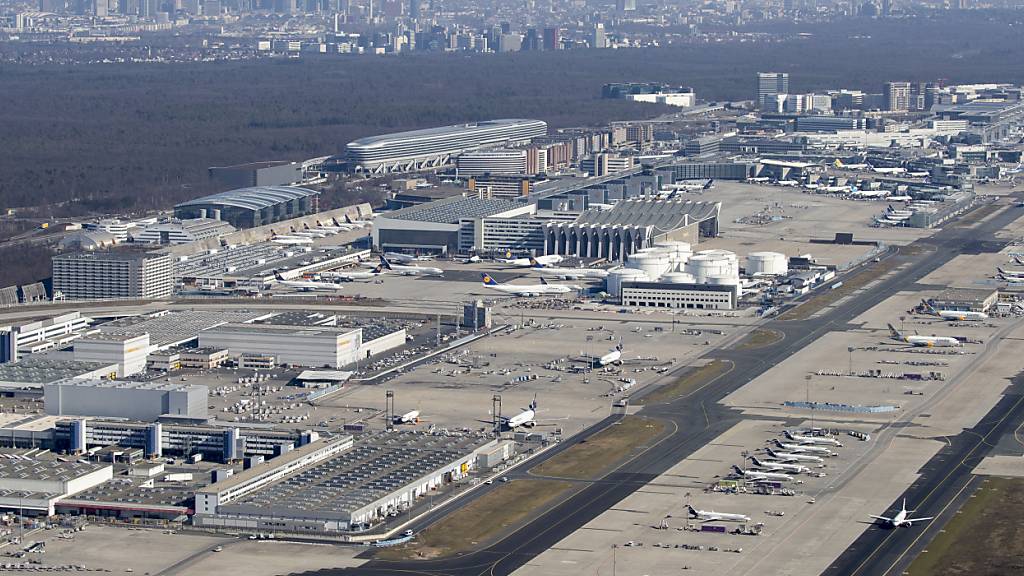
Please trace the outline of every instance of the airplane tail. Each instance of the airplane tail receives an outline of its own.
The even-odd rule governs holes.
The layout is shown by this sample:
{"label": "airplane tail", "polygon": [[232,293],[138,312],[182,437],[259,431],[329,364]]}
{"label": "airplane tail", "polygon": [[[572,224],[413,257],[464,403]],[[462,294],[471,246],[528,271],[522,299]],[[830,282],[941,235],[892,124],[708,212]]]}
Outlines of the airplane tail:
{"label": "airplane tail", "polygon": [[891,336],[895,339],[900,341],[904,341],[905,339],[903,335],[890,323],[887,325],[890,331]]}
{"label": "airplane tail", "polygon": [[548,285],[548,283],[544,277],[542,277],[541,276],[540,281],[543,285]]}
{"label": "airplane tail", "polygon": [[1020,256],[1014,256],[1014,259],[1016,263],[1020,265],[1024,265],[1024,260],[1022,260]]}
{"label": "airplane tail", "polygon": [[785,435],[787,439],[793,440],[793,434],[788,430],[784,430],[784,435]]}
{"label": "airplane tail", "polygon": [[763,466],[761,462],[754,456],[750,456],[750,459],[752,463],[756,466],[761,467]]}
{"label": "airplane tail", "polygon": [[773,439],[773,441],[776,446],[777,447],[781,449],[783,446],[780,440],[776,438],[777,439]]}
{"label": "airplane tail", "polygon": [[280,281],[284,281],[285,280],[279,271],[275,270],[274,272],[274,276],[276,280]]}
{"label": "airplane tail", "polygon": [[740,475],[744,475],[745,471],[737,465],[733,465],[732,467],[735,472]]}
{"label": "airplane tail", "polygon": [[536,412],[538,404],[537,405],[537,401],[536,394],[529,406],[529,408],[535,412]]}
{"label": "airplane tail", "polygon": [[375,274],[380,274],[383,272],[384,268],[383,264],[379,264],[371,271]]}
{"label": "airplane tail", "polygon": [[778,458],[777,454],[770,448],[767,448],[766,451],[769,456],[773,458]]}
{"label": "airplane tail", "polygon": [[388,270],[392,270],[392,267],[390,263],[384,255],[379,255],[380,261],[380,265],[384,267],[383,268]]}
{"label": "airplane tail", "polygon": [[686,507],[691,518],[696,518],[699,516],[697,512],[692,506],[688,504]]}
{"label": "airplane tail", "polygon": [[924,306],[924,310],[930,313],[935,314],[936,312],[932,305],[928,303],[928,301],[924,299],[922,299],[922,305]]}
{"label": "airplane tail", "polygon": [[499,285],[498,282],[493,279],[489,274],[485,273],[481,273],[482,282],[486,286],[495,286]]}
{"label": "airplane tail", "polygon": [[535,258],[531,256],[530,258],[529,256],[529,261],[530,267],[535,268],[542,268],[545,266],[539,262]]}

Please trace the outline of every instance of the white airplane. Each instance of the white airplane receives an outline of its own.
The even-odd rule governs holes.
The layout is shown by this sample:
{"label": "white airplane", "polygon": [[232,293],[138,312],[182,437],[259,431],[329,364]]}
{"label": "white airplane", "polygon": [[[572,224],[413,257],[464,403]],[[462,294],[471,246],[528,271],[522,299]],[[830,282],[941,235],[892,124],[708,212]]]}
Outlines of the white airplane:
{"label": "white airplane", "polygon": [[608,271],[603,269],[555,267],[548,266],[531,257],[530,260],[532,269],[543,275],[553,276],[568,280],[587,278],[606,278],[608,275]]}
{"label": "white airplane", "polygon": [[416,265],[409,265],[391,264],[391,262],[381,254],[380,259],[380,264],[386,270],[395,272],[402,275],[413,276],[439,276],[443,275],[443,270],[435,267],[423,267]]}
{"label": "white airplane", "polygon": [[698,520],[702,523],[712,521],[744,522],[745,523],[751,520],[749,516],[741,514],[717,512],[713,511],[707,511],[695,509],[691,506],[687,505],[690,519]]}
{"label": "white airplane", "polygon": [[778,448],[789,451],[793,453],[797,453],[818,454],[826,456],[834,456],[838,454],[827,448],[822,446],[809,445],[791,444],[783,443],[779,440],[775,438],[774,442]]}
{"label": "white airplane", "polygon": [[584,356],[584,360],[590,362],[595,367],[602,367],[610,365],[620,366],[622,363],[622,345],[621,343],[607,353],[599,357]]}
{"label": "white airplane", "polygon": [[869,515],[869,517],[879,520],[895,528],[903,526],[907,527],[911,527],[914,522],[919,522],[933,519],[933,517],[910,518],[909,514],[914,512],[914,510],[906,510],[906,500],[904,498],[901,509],[894,517],[888,517],[873,515]]}
{"label": "white airplane", "polygon": [[327,278],[336,279],[347,282],[362,280],[370,280],[385,274],[383,265],[379,265],[371,271],[328,272],[324,272],[320,275]]}
{"label": "white airplane", "polygon": [[777,471],[793,473],[806,473],[810,471],[808,467],[804,465],[772,461],[762,461],[751,455],[751,462],[757,467],[773,472]]}
{"label": "white airplane", "polygon": [[988,314],[983,312],[969,311],[965,311],[937,310],[930,305],[926,300],[921,300],[926,312],[945,320],[956,321],[981,321],[989,318]]}
{"label": "white airplane", "polygon": [[776,452],[770,448],[767,448],[767,452],[770,457],[776,460],[789,463],[798,462],[822,463],[823,459],[821,457],[805,454],[782,452]]}
{"label": "white airplane", "polygon": [[789,475],[775,472],[763,472],[746,470],[734,465],[733,469],[738,475],[756,482],[788,481],[792,481],[793,477]]}
{"label": "white airplane", "polygon": [[880,217],[875,220],[878,224],[886,225],[895,226],[905,225],[907,223],[903,220],[890,219],[885,217]]}
{"label": "white airplane", "polygon": [[807,436],[794,434],[787,430],[783,434],[790,440],[801,444],[820,445],[829,445],[838,447],[842,447],[842,443],[833,438],[821,436]]}
{"label": "white airplane", "polygon": [[877,167],[871,166],[871,170],[874,172],[884,174],[903,174],[907,171],[903,168],[899,167]]}
{"label": "white airplane", "polygon": [[391,261],[403,264],[419,261],[431,261],[435,259],[431,256],[416,256],[393,252],[385,252],[383,255]]}
{"label": "white airplane", "polygon": [[915,212],[911,210],[902,210],[894,209],[891,204],[888,205],[886,213],[889,218],[896,219],[905,219],[911,217]]}
{"label": "white airplane", "polygon": [[909,202],[913,200],[912,196],[904,195],[897,196],[888,196],[888,200],[896,202]]}
{"label": "white airplane", "polygon": [[473,255],[468,257],[460,259],[459,261],[464,264],[478,263],[482,261],[479,255]]}
{"label": "white airplane", "polygon": [[510,252],[505,259],[499,259],[499,262],[518,267],[531,267],[534,265],[530,260],[535,260],[540,263],[546,265],[551,265],[560,263],[564,258],[560,255],[555,254],[549,255],[538,256],[534,258],[527,257],[523,258],[511,258]]}
{"label": "white airplane", "polygon": [[892,338],[899,341],[905,342],[914,346],[923,347],[957,347],[963,345],[960,341],[953,337],[937,336],[929,336],[913,335],[905,336],[897,330],[890,324],[888,324]]}
{"label": "white airplane", "polygon": [[930,176],[930,172],[924,171],[917,171],[913,172],[907,172],[906,176],[913,178],[926,178]]}
{"label": "white airplane", "polygon": [[541,284],[531,285],[520,285],[500,284],[493,279],[490,275],[482,272],[482,282],[485,287],[516,296],[523,296],[528,297],[541,295],[562,294],[568,293],[578,288],[569,285],[549,284],[541,277]]}
{"label": "white airplane", "polygon": [[508,429],[512,430],[520,426],[530,428],[536,426],[536,419],[537,401],[535,397],[528,407],[521,412],[511,417],[503,418],[502,424]]}
{"label": "white airplane", "polygon": [[780,180],[776,182],[776,185],[784,187],[795,187],[800,185],[799,181],[793,180]]}
{"label": "white airplane", "polygon": [[419,418],[420,414],[419,410],[414,410],[404,414],[395,416],[393,418],[393,424],[415,424],[419,422]]}
{"label": "white airplane", "polygon": [[274,275],[278,284],[288,287],[306,291],[324,290],[329,291],[337,291],[342,290],[342,286],[332,282],[324,282],[300,280],[286,280],[280,273],[275,271]]}
{"label": "white airplane", "polygon": [[313,243],[313,239],[308,237],[289,235],[276,235],[278,236],[273,236],[271,241],[276,244],[289,245],[304,245]]}
{"label": "white airplane", "polygon": [[1024,281],[1024,271],[1012,270],[1006,270],[1000,267],[997,267],[998,275],[1000,279],[1011,282],[1020,282]]}

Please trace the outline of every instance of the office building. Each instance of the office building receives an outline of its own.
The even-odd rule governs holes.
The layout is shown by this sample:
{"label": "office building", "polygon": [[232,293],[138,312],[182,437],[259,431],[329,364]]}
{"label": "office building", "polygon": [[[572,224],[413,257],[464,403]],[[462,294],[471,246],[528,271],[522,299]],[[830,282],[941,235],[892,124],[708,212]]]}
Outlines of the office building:
{"label": "office building", "polygon": [[888,111],[897,112],[908,111],[910,108],[910,102],[911,84],[908,82],[888,82],[885,86],[885,109]]}
{"label": "office building", "polygon": [[561,29],[557,27],[551,27],[543,29],[543,49],[547,51],[562,50],[561,37]]}
{"label": "office building", "polygon": [[696,96],[694,92],[660,92],[649,94],[630,94],[625,98],[633,101],[662,104],[677,107],[693,107],[696,103]]}
{"label": "office building", "polygon": [[469,178],[467,182],[467,189],[471,195],[483,199],[506,199],[510,200],[528,196],[532,193],[537,182],[537,178],[525,175],[486,174]]}
{"label": "office building", "polygon": [[621,302],[623,306],[646,308],[657,308],[703,310],[731,310],[736,307],[738,295],[738,285],[724,285],[662,282],[623,282],[621,286]]}
{"label": "office building", "polygon": [[230,188],[269,187],[296,185],[303,180],[302,162],[268,161],[242,164],[229,166],[208,168],[208,175],[210,180]]}
{"label": "office building", "polygon": [[579,167],[581,171],[585,172],[592,177],[599,177],[627,171],[633,168],[633,157],[621,156],[604,153],[599,153],[580,161]]}
{"label": "office building", "polygon": [[92,222],[88,222],[81,224],[84,231],[99,231],[108,233],[113,236],[115,243],[123,243],[127,241],[129,237],[129,232],[135,229],[138,225],[137,223],[119,219],[103,219]]}
{"label": "office building", "polygon": [[520,144],[528,143],[534,138],[546,135],[548,127],[544,121],[520,119],[502,119],[489,121],[396,133],[370,137],[350,142],[347,146],[347,160],[351,170],[375,173],[404,172],[439,168],[451,164],[454,156],[488,146]]}
{"label": "office building", "polygon": [[609,43],[606,34],[605,28],[603,23],[596,23],[593,28],[591,35],[590,44],[591,48],[605,49],[609,47]]}
{"label": "office building", "polygon": [[757,75],[758,82],[757,99],[756,101],[759,107],[765,106],[766,100],[775,100],[777,96],[784,95],[789,93],[789,74],[777,72],[759,72]]}
{"label": "office building", "polygon": [[26,355],[63,347],[82,335],[88,329],[91,319],[77,311],[45,319],[17,325],[0,326],[0,363],[16,361]]}
{"label": "office building", "polygon": [[836,132],[842,130],[862,130],[866,129],[866,119],[861,117],[841,116],[808,115],[796,117],[796,130],[802,132]]}
{"label": "office building", "polygon": [[66,299],[115,299],[122,298],[145,299],[158,299],[170,296],[172,291],[172,266],[170,255],[134,250],[112,250],[100,252],[81,252],[57,255],[52,258],[52,272],[54,296],[60,296]]}
{"label": "office building", "polygon": [[487,174],[499,174],[510,175],[527,173],[527,151],[523,149],[508,149],[498,148],[469,152],[459,155],[457,159],[457,174],[461,177],[466,177]]}
{"label": "office building", "polygon": [[237,189],[202,197],[176,205],[174,211],[175,217],[181,219],[206,218],[225,221],[237,228],[252,228],[317,213],[319,209],[318,202],[319,192],[305,188],[289,186],[263,186]]}
{"label": "office building", "polygon": [[152,422],[164,417],[180,420],[203,421],[207,419],[207,404],[209,392],[207,386],[160,381],[132,382],[101,380],[72,380],[44,385],[45,413],[56,416],[80,416],[121,418],[140,421]]}

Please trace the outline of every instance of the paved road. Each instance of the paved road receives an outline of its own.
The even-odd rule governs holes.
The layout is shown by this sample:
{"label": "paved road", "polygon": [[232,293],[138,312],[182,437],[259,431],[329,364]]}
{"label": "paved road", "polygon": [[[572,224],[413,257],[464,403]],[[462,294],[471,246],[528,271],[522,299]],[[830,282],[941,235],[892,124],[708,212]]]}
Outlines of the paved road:
{"label": "paved road", "polygon": [[873,286],[862,289],[810,319],[789,321],[774,319],[763,326],[783,333],[784,338],[774,344],[754,350],[725,349],[708,352],[708,358],[727,358],[734,364],[732,371],[689,395],[671,402],[648,405],[640,413],[645,416],[664,419],[672,424],[674,432],[636,458],[598,482],[591,484],[496,543],[478,552],[440,560],[396,563],[375,561],[354,569],[324,570],[311,573],[323,576],[363,574],[502,575],[510,574],[724,432],[742,418],[738,413],[718,404],[721,399],[831,330],[841,329],[853,319],[896,291],[914,288],[915,283],[959,254],[998,251],[1004,244],[994,241],[992,234],[1024,213],[1021,209],[1011,207],[973,228],[952,226],[912,245],[914,249],[888,256],[896,265],[905,264]]}

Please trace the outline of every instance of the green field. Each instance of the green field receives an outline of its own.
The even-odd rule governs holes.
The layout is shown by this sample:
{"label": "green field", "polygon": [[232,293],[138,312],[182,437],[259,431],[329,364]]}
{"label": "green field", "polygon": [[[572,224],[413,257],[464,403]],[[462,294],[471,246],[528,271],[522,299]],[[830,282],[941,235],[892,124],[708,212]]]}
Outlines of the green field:
{"label": "green field", "polygon": [[597,479],[604,473],[612,469],[659,436],[665,431],[665,425],[660,421],[637,416],[626,416],[622,420],[606,429],[572,446],[563,452],[532,469],[530,473],[542,476],[588,480]]}

